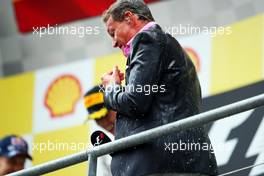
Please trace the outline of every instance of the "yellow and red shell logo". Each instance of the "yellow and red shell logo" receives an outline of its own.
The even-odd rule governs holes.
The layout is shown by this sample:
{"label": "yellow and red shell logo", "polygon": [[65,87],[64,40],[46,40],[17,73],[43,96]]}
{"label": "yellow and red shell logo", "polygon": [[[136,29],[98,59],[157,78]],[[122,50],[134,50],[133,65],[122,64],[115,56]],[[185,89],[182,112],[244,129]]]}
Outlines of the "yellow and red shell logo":
{"label": "yellow and red shell logo", "polygon": [[197,73],[199,73],[201,68],[200,62],[200,58],[196,51],[194,49],[187,47],[184,48],[184,49],[187,53],[191,59],[193,63],[195,66]]}
{"label": "yellow and red shell logo", "polygon": [[82,93],[80,81],[74,76],[72,75],[64,75],[60,76],[51,83],[47,90],[45,97],[45,105],[48,109],[51,115],[51,117],[58,117],[73,113],[76,105],[78,101],[81,97]]}

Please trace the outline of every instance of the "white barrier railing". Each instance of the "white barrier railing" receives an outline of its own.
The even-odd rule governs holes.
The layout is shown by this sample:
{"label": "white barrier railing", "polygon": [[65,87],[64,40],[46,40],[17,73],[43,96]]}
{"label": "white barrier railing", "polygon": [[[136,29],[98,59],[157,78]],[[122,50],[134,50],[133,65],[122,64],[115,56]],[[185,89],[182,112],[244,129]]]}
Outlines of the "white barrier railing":
{"label": "white barrier railing", "polygon": [[25,169],[9,175],[10,176],[36,176],[54,171],[80,163],[86,161],[90,158],[92,158],[92,162],[90,162],[89,176],[96,176],[96,163],[97,157],[139,145],[140,144],[148,142],[156,138],[166,135],[170,133],[177,132],[184,130],[188,128],[200,126],[205,124],[211,122],[239,113],[262,106],[264,106],[264,94],[262,94],[257,96],[250,98],[228,105],[196,115],[174,122],[161,126],[120,139],[114,141],[94,148],[58,159],[39,165],[35,166],[31,168]]}

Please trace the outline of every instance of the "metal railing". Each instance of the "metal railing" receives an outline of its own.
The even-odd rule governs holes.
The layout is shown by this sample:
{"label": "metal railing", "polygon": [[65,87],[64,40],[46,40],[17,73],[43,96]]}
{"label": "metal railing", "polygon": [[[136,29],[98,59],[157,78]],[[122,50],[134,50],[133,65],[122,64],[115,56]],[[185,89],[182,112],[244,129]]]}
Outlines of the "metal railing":
{"label": "metal railing", "polygon": [[89,149],[85,151],[74,154],[58,159],[39,165],[26,169],[17,172],[9,175],[10,176],[35,176],[51,172],[67,167],[86,161],[90,158],[89,176],[96,176],[96,165],[97,157],[104,155],[122,150],[128,148],[136,146],[140,144],[148,142],[156,138],[166,135],[170,133],[177,132],[190,128],[200,126],[205,124],[211,122],[239,113],[262,106],[264,106],[264,94],[262,94],[257,96],[250,98],[228,105],[196,115],[174,122],[161,126],[132,135],[125,138],[119,139],[109,143]]}

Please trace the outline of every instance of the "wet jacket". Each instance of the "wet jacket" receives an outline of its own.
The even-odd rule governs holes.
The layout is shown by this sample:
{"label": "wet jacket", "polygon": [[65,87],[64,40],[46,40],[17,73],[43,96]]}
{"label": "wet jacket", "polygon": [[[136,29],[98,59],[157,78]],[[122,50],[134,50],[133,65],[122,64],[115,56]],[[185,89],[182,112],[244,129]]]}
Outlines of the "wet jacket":
{"label": "wet jacket", "polygon": [[[155,25],[148,30],[138,33],[133,40],[131,52],[127,59],[126,70],[126,87],[121,88],[121,86],[112,84],[107,86],[104,94],[104,98],[106,106],[117,111],[115,138],[118,139],[162,125],[189,117],[200,112],[201,100],[201,91],[200,86],[194,66],[190,59],[176,40],[168,34],[164,33],[158,25]],[[165,136],[159,138],[151,142],[121,151],[113,154],[111,169],[113,176],[138,176],[156,173],[199,173],[213,175],[217,175],[217,167],[215,158],[208,135],[204,132],[204,127],[201,126]]]}

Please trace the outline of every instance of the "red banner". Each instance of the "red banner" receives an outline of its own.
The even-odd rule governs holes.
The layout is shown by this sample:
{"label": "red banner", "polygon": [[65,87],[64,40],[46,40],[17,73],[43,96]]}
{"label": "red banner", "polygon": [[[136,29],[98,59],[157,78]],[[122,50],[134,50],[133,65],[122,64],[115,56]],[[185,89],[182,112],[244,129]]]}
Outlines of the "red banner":
{"label": "red banner", "polygon": [[[20,32],[28,32],[33,31],[33,27],[45,27],[51,25],[60,24],[77,20],[96,16],[101,15],[105,9],[106,9],[116,0],[56,0],[13,0],[13,4],[15,12],[16,20],[18,28]],[[145,0],[146,3],[154,2],[159,0]]]}

